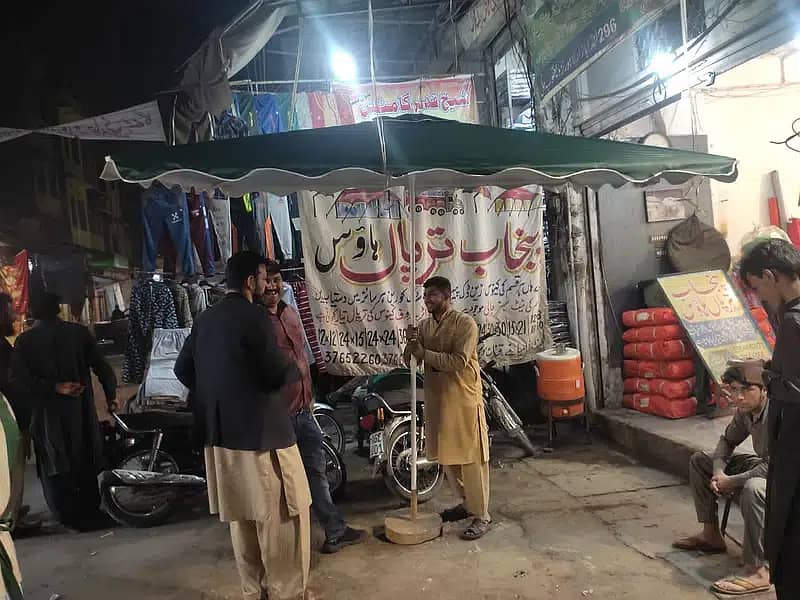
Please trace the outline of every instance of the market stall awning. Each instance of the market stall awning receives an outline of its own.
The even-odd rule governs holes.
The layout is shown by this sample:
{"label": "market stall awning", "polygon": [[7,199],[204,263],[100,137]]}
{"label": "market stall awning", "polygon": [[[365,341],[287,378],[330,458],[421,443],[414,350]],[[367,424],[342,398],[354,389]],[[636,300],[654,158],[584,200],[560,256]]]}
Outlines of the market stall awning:
{"label": "market stall awning", "polygon": [[219,188],[233,196],[259,190],[282,194],[299,190],[333,191],[345,188],[381,189],[394,185],[403,185],[410,174],[416,175],[417,189],[494,185],[509,188],[535,184],[556,186],[568,183],[598,187],[603,185],[648,184],[663,179],[671,183],[680,183],[699,175],[729,182],[737,177],[736,160],[727,157],[605,140],[502,129],[420,116],[409,115],[352,125],[171,147],[145,143],[119,156],[108,157],[101,178],[148,185],[157,180],[166,185],[200,189]]}

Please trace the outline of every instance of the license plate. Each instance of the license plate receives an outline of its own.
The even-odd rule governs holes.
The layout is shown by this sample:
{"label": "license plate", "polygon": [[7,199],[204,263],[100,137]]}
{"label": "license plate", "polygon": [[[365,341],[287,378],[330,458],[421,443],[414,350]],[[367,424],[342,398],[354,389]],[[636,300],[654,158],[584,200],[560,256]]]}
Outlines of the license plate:
{"label": "license plate", "polygon": [[370,459],[372,459],[383,455],[384,450],[383,445],[383,432],[381,431],[371,433],[370,438]]}

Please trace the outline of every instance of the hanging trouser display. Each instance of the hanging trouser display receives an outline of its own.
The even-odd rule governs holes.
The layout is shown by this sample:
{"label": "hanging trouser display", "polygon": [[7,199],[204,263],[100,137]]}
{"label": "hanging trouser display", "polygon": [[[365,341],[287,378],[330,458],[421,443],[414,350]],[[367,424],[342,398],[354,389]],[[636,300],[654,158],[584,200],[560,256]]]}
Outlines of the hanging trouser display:
{"label": "hanging trouser display", "polygon": [[200,258],[203,273],[207,276],[214,275],[214,251],[207,206],[207,193],[202,193],[192,192],[187,195],[187,200],[189,212],[189,221],[191,238]]}
{"label": "hanging trouser display", "polygon": [[293,238],[289,208],[289,202],[287,196],[277,196],[273,194],[267,194],[269,212],[274,232],[286,261],[293,259]]}
{"label": "hanging trouser display", "polygon": [[189,226],[189,214],[186,197],[178,186],[168,189],[159,184],[154,184],[151,188],[145,191],[142,198],[143,242],[142,264],[145,271],[154,271],[160,241],[165,232],[169,235],[174,245],[183,273],[190,275],[194,273],[194,266],[192,258],[192,249]]}
{"label": "hanging trouser display", "polygon": [[263,254],[264,249],[263,244],[259,245],[255,218],[250,194],[246,194],[242,197],[236,198],[230,198],[230,216],[233,227],[235,227],[236,238],[235,251],[241,251],[246,249]]}
{"label": "hanging trouser display", "polygon": [[252,203],[256,230],[257,242],[259,246],[258,252],[264,256],[274,260],[275,256],[274,249],[271,243],[271,233],[268,234],[271,228],[269,221],[269,214],[267,200],[265,194],[256,192],[250,195]]}
{"label": "hanging trouser display", "polygon": [[224,264],[232,255],[231,224],[231,214],[230,201],[221,194],[217,189],[213,196],[209,200],[208,205],[215,227],[217,242],[219,249],[219,260]]}

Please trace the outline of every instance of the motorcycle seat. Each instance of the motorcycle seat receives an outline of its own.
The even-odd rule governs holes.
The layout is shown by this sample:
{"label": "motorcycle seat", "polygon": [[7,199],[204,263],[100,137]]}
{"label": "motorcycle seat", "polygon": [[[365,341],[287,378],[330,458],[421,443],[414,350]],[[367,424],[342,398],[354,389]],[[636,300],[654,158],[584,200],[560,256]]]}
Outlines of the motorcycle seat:
{"label": "motorcycle seat", "polygon": [[[398,408],[409,407],[411,401],[409,389],[403,389],[401,390],[393,390],[387,391],[381,394],[382,397],[391,408]],[[425,399],[424,389],[417,388],[417,404],[423,404]]]}
{"label": "motorcycle seat", "polygon": [[194,425],[194,418],[192,412],[154,411],[147,411],[147,412],[118,415],[130,429],[138,430],[167,429],[190,428]]}

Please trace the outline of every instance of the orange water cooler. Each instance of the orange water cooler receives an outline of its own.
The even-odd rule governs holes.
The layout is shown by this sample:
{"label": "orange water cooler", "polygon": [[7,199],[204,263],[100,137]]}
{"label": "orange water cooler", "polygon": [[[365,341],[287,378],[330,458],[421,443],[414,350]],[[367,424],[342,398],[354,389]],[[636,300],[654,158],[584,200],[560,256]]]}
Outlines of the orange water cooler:
{"label": "orange water cooler", "polygon": [[[585,399],[585,385],[583,373],[583,366],[580,352],[576,349],[559,344],[555,348],[536,354],[537,392],[548,420],[550,448],[555,435],[555,422],[562,420],[580,418],[586,419],[584,397]],[[586,423],[588,431],[588,418]]]}

